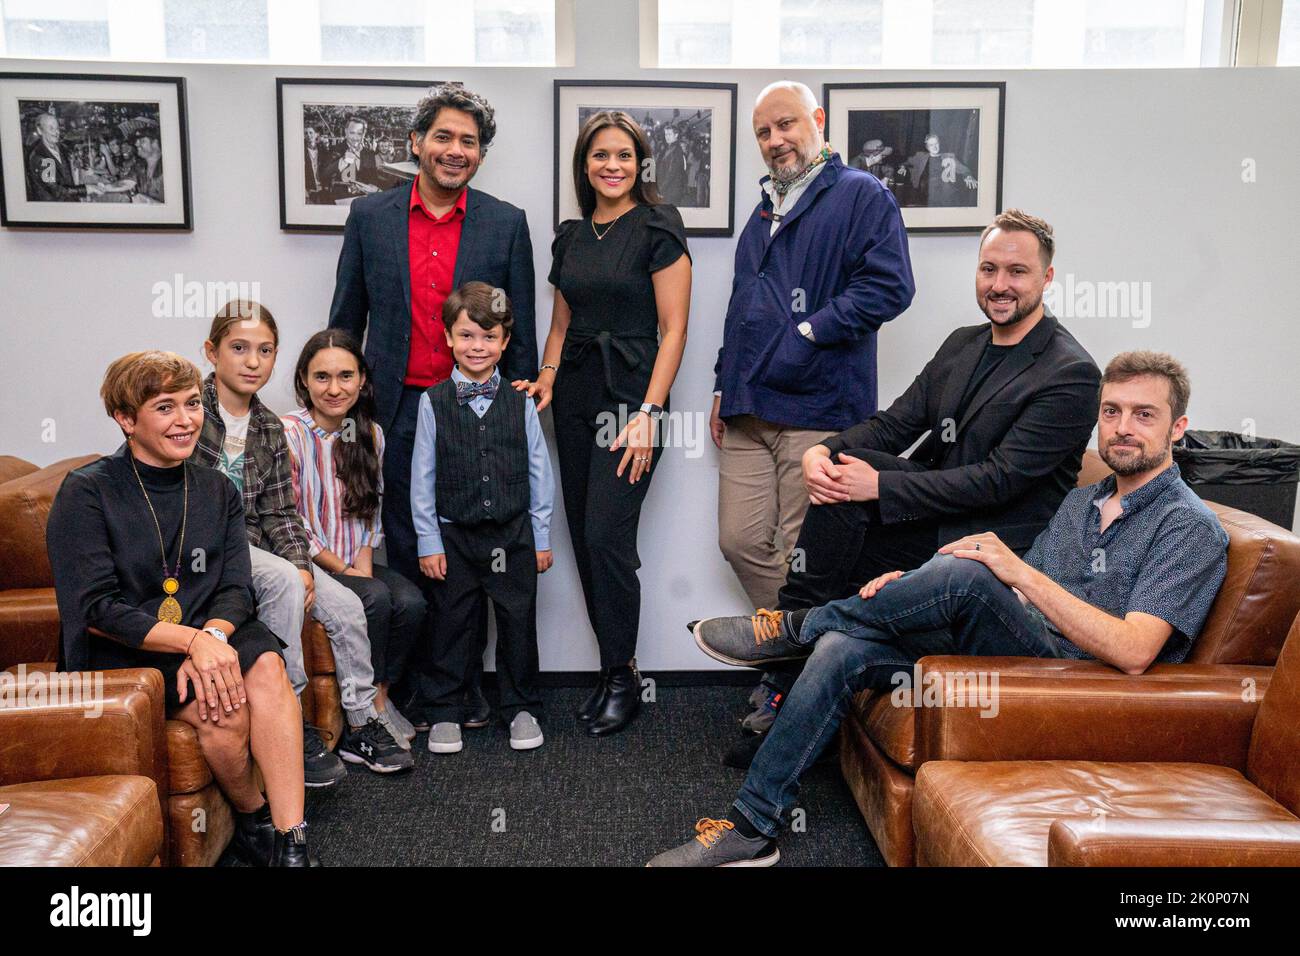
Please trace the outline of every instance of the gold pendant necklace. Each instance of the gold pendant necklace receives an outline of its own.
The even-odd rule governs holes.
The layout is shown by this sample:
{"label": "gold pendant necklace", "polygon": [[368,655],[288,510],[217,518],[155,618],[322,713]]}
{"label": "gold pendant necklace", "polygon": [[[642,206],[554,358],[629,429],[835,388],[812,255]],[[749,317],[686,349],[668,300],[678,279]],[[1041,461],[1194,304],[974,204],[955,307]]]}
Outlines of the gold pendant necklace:
{"label": "gold pendant necklace", "polygon": [[592,231],[598,241],[603,240],[608,234],[619,220],[637,206],[633,206],[607,223],[600,224],[605,227],[603,232],[598,230],[594,217],[590,220]]}
{"label": "gold pendant necklace", "polygon": [[182,521],[179,538],[177,558],[174,571],[169,567],[159,521],[156,512],[143,483],[133,455],[128,447],[128,454],[136,477],[154,521],[159,543],[162,560],[163,579],[162,588],[166,596],[161,603],[157,612],[157,620],[177,625],[183,620],[183,610],[175,596],[180,587],[179,571],[184,549],[184,540],[188,509],[188,473],[185,469],[185,462],[181,463],[184,484]]}

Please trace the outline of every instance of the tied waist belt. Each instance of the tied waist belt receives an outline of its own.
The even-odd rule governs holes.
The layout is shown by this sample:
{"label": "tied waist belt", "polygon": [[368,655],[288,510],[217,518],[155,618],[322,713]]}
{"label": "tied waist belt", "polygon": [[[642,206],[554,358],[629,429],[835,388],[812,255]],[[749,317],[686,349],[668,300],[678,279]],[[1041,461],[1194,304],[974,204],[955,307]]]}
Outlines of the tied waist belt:
{"label": "tied waist belt", "polygon": [[613,382],[611,352],[616,352],[631,371],[641,368],[645,354],[645,344],[657,347],[658,339],[657,335],[633,333],[616,333],[606,330],[599,331],[572,327],[567,332],[562,358],[566,362],[579,360],[595,345],[599,350],[602,360],[606,383],[611,395],[618,395]]}

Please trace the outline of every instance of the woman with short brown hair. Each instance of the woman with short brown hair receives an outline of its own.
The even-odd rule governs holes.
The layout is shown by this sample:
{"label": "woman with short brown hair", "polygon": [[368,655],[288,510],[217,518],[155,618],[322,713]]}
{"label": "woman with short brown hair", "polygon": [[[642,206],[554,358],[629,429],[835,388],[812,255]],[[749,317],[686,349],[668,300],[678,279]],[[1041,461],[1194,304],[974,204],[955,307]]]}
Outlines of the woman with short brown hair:
{"label": "woman with short brown hair", "polygon": [[[213,775],[236,811],[235,850],[251,864],[308,866],[300,708],[288,681],[278,639],[254,617],[249,553],[239,492],[223,474],[188,463],[204,421],[198,368],[173,352],[147,351],[126,355],[109,365],[101,391],[106,410],[127,438],[115,453],[69,473],[55,499],[47,525],[47,548],[54,574],[61,624],[60,668],[68,671],[144,667],[162,671],[168,717],[191,724]],[[254,760],[266,784],[265,798],[255,779]]]}

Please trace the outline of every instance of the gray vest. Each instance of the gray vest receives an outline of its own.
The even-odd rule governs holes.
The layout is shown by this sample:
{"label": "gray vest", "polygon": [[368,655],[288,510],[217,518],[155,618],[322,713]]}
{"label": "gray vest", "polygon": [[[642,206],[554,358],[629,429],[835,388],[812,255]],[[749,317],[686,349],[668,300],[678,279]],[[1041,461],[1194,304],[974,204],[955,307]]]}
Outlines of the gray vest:
{"label": "gray vest", "polygon": [[524,417],[526,396],[514,390],[504,378],[486,414],[480,419],[470,406],[457,403],[455,381],[448,379],[426,390],[436,421],[436,493],[438,514],[460,525],[489,521],[504,525],[528,510],[530,499],[528,444]]}

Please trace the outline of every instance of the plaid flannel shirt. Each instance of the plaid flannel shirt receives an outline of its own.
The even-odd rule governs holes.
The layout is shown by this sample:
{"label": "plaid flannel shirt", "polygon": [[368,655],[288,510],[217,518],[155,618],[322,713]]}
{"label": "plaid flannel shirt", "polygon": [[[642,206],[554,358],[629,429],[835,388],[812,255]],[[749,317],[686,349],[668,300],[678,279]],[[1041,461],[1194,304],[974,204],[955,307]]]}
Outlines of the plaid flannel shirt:
{"label": "plaid flannel shirt", "polygon": [[[250,417],[246,439],[242,496],[249,542],[289,561],[302,570],[311,570],[307,535],[296,507],[288,452],[280,419],[254,395],[250,404]],[[203,426],[193,458],[196,464],[216,468],[225,439],[225,425],[219,410],[214,374],[210,374],[203,383],[202,397],[205,413]]]}

